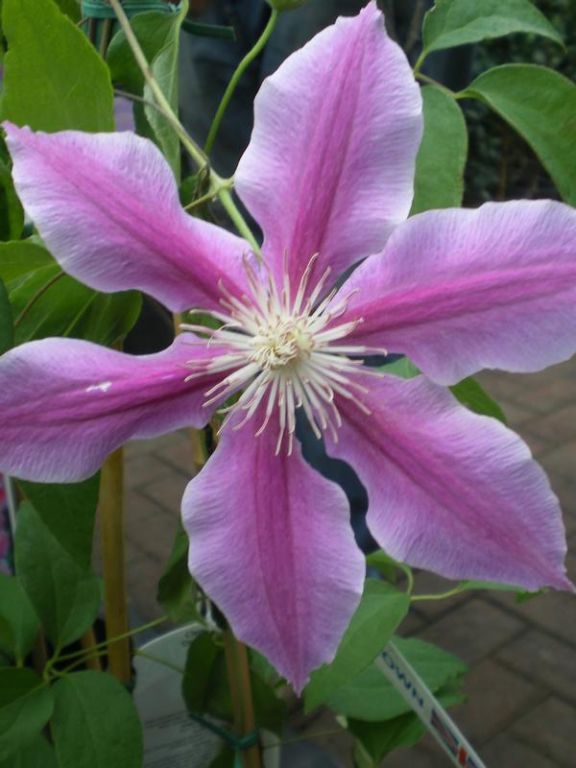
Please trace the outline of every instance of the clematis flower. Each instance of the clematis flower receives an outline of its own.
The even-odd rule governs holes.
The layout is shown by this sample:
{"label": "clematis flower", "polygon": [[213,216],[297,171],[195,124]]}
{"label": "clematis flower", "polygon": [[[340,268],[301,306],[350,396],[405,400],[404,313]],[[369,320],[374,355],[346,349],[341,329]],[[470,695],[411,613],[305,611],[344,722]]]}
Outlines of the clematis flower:
{"label": "clematis flower", "polygon": [[[354,467],[369,496],[368,526],[379,543],[393,557],[454,579],[467,578],[506,582],[533,590],[546,586],[571,589],[564,570],[565,538],[557,499],[526,445],[500,422],[468,412],[444,386],[486,367],[531,372],[568,358],[576,349],[576,212],[552,201],[488,204],[477,210],[442,210],[406,219],[411,206],[415,158],[422,131],[421,99],[403,52],[387,37],[381,13],[372,2],[357,17],[341,19],[292,56],[264,84],[256,100],[254,135],[235,176],[238,193],[265,233],[262,266],[242,239],[182,212],[171,171],[152,143],[130,134],[36,133],[7,124],[16,189],[47,245],[66,271],[101,292],[139,288],[179,312],[195,307],[211,313],[223,324],[216,332],[190,325],[164,353],[134,357],[78,340],[50,339],[28,343],[5,354],[0,363],[0,468],[19,477],[51,482],[81,480],[95,471],[109,452],[127,440],[205,423],[234,394],[216,452],[186,490],[181,510],[190,539],[190,571],[227,617],[238,637],[263,652],[300,691],[314,668],[332,658],[363,590],[364,559],[354,543],[345,493],[306,463],[295,435],[295,413],[301,411],[330,454]],[[365,367],[362,358],[381,349],[409,355],[426,375],[407,381]],[[337,277],[360,262],[350,279],[334,290]]]}

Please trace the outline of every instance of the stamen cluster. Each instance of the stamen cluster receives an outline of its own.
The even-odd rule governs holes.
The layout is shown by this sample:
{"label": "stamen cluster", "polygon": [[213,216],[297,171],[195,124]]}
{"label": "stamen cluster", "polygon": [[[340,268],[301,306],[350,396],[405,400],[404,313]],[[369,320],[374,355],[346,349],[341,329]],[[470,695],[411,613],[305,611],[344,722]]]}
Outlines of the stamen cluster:
{"label": "stamen cluster", "polygon": [[225,401],[243,389],[239,399],[225,411],[244,412],[242,418],[234,420],[234,429],[239,429],[253,417],[262,404],[265,417],[254,432],[257,436],[263,434],[276,409],[279,423],[276,453],[286,444],[288,455],[292,452],[296,421],[296,409],[302,408],[316,437],[329,430],[335,442],[342,422],[335,400],[335,394],[352,401],[366,414],[371,413],[357,396],[367,389],[354,380],[354,374],[364,361],[350,358],[384,351],[357,345],[344,345],[337,343],[352,332],[361,320],[335,325],[334,321],[345,312],[352,292],[336,304],[332,304],[337,289],[322,296],[331,270],[326,270],[314,288],[306,295],[312,271],[318,255],[314,255],[310,260],[300,280],[296,293],[292,296],[287,270],[280,290],[265,266],[257,270],[244,258],[244,263],[251,294],[236,298],[221,284],[223,313],[216,317],[225,324],[215,330],[201,326],[184,324],[181,329],[209,335],[209,344],[223,346],[222,355],[205,363],[190,363],[195,370],[186,380],[208,373],[233,371],[206,393],[206,406]]}

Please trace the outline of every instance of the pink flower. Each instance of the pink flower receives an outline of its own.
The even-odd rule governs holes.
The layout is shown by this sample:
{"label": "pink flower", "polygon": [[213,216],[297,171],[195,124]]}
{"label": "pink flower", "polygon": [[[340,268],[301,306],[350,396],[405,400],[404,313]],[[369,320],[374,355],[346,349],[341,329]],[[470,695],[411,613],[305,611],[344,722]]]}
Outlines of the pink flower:
{"label": "pink flower", "polygon": [[[301,690],[313,668],[331,659],[363,591],[364,561],[353,540],[345,494],[304,462],[294,431],[295,411],[300,408],[331,454],[355,468],[369,496],[368,526],[382,547],[396,558],[450,577],[501,581],[534,589],[546,586],[570,589],[563,566],[565,539],[557,500],[526,445],[502,424],[464,409],[444,387],[485,367],[530,372],[570,357],[576,347],[576,212],[557,202],[519,202],[421,214],[404,223],[411,205],[414,163],[422,128],[420,95],[403,52],[386,36],[382,17],[372,2],[355,18],[341,19],[293,56],[265,83],[257,99],[254,135],[235,176],[238,193],[263,229],[265,267],[259,267],[246,241],[182,212],[170,169],[152,143],[130,134],[89,135],[73,132],[47,135],[7,125],[17,189],[40,234],[65,270],[101,292],[138,288],[164,302],[173,312],[199,307],[225,322],[208,343],[190,327],[163,353],[135,358],[79,340],[50,339],[26,344],[6,354],[0,362],[0,469],[22,477],[50,482],[78,480],[92,474],[111,450],[133,437],[147,437],[188,425],[200,428],[231,393],[244,391],[229,415],[217,451],[184,493],[183,514],[190,541],[190,567],[194,576],[225,613],[238,637],[262,651]],[[381,348],[409,355],[426,375],[407,381],[368,370],[357,358]],[[363,259],[351,278],[337,292],[327,290],[337,276]]]}

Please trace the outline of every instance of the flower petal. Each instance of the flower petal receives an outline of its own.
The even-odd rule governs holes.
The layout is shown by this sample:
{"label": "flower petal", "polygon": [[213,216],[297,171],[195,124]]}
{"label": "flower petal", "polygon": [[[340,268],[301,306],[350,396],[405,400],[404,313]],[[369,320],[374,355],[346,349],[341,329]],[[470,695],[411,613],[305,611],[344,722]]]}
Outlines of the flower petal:
{"label": "flower petal", "polygon": [[265,233],[264,255],[278,280],[282,273],[286,253],[293,287],[298,282],[312,254],[320,253],[315,268],[316,279],[330,266],[335,280],[347,267],[382,248],[393,227],[407,216],[412,202],[414,166],[422,129],[421,96],[404,53],[387,35],[382,15],[372,1],[356,18],[341,18],[284,62],[275,74],[265,81],[255,102],[255,124],[251,142],[239,164],[235,179],[237,191]]}
{"label": "flower petal", "polygon": [[213,353],[203,345],[192,344],[189,334],[178,337],[172,346],[161,353],[135,357],[79,340],[49,339],[27,343],[10,351],[0,358],[0,470],[25,479],[46,482],[61,482],[81,480],[95,472],[109,453],[129,439],[150,437],[185,426],[201,427],[209,420],[210,411],[202,407],[205,389],[216,380],[214,376],[203,376],[186,383],[185,379],[190,372],[185,363],[213,357]]}
{"label": "flower petal", "polygon": [[218,227],[186,215],[180,205],[172,172],[154,143],[130,133],[92,134],[70,131],[53,134],[36,133],[5,123],[8,144],[13,160],[15,185],[26,209],[47,245],[65,271],[95,289],[110,292],[133,288],[142,290],[158,299],[175,312],[190,308],[219,309],[219,280],[224,280],[229,290],[239,294],[245,288],[241,256],[250,249],[245,242]]}
{"label": "flower petal", "polygon": [[372,257],[358,268],[333,302],[340,302],[344,293],[355,292],[344,315],[338,318],[338,324],[362,317],[363,321],[348,339],[408,355],[428,377],[442,384],[452,384],[483,368],[497,368],[517,372],[532,372],[566,359],[576,351],[576,210],[554,201],[517,201],[498,204],[487,204],[476,210],[447,210],[424,213],[409,220],[393,234],[383,254]]}
{"label": "flower petal", "polygon": [[520,438],[496,420],[477,415],[462,407],[449,391],[420,377],[407,381],[391,376],[362,374],[361,381],[370,391],[360,399],[373,412],[368,417],[349,401],[339,403],[344,421],[337,444],[327,444],[328,453],[349,463],[355,469],[369,496],[368,525],[379,544],[395,559],[436,572],[448,578],[496,581],[535,590],[547,586],[570,590],[563,563],[566,545],[560,510],[546,476]]}
{"label": "flower petal", "polygon": [[226,616],[238,638],[264,653],[282,674],[300,691],[314,668],[332,659],[342,635],[358,603],[364,580],[364,559],[356,546],[349,522],[349,508],[345,494],[337,485],[323,478],[304,461],[298,444],[291,456],[275,455],[276,435],[270,425],[263,435],[256,437],[250,423],[238,432],[226,426],[220,444],[202,472],[188,485],[183,502],[184,523],[190,539],[189,565],[193,575]]}

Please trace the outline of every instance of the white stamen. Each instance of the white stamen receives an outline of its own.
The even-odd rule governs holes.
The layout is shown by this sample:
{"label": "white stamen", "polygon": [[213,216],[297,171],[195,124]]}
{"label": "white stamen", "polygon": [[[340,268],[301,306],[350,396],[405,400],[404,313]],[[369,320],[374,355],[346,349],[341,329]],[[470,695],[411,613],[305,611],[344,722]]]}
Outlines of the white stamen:
{"label": "white stamen", "polygon": [[334,321],[345,314],[354,291],[333,302],[338,290],[324,291],[331,269],[326,269],[310,291],[308,286],[320,255],[314,254],[307,264],[293,293],[288,267],[288,255],[284,254],[283,276],[278,287],[270,270],[266,266],[256,267],[245,256],[243,263],[250,295],[235,296],[221,281],[219,285],[222,295],[220,304],[227,311],[211,313],[222,325],[216,329],[196,324],[182,324],[182,330],[202,336],[191,340],[191,344],[203,343],[214,349],[214,355],[188,364],[193,369],[185,381],[227,373],[225,377],[207,391],[205,406],[223,403],[240,390],[245,389],[237,401],[223,410],[232,412],[223,423],[222,429],[231,423],[233,431],[241,428],[263,411],[263,419],[254,434],[260,436],[268,426],[276,410],[278,419],[276,454],[284,447],[288,455],[292,454],[296,427],[296,410],[301,407],[317,439],[326,431],[336,443],[342,422],[337,401],[348,400],[369,416],[370,411],[359,398],[369,390],[355,379],[364,362],[349,356],[386,354],[385,350],[364,345],[341,343],[363,322],[360,317],[336,325]]}

